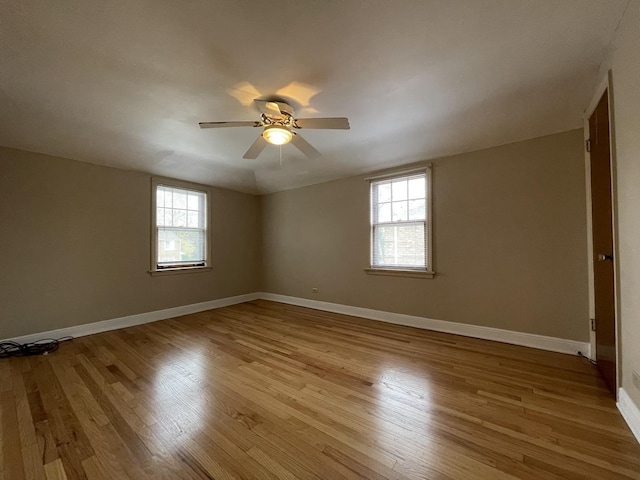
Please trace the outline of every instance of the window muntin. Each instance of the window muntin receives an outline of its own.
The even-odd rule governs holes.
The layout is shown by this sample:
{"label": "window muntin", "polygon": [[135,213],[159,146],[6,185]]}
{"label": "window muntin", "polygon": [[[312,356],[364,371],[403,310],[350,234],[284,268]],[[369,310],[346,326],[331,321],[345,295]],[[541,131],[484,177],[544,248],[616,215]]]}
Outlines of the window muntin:
{"label": "window muntin", "polygon": [[155,183],[154,188],[155,202],[154,228],[155,256],[152,267],[153,270],[161,270],[202,267],[207,266],[207,192],[186,187]]}
{"label": "window muntin", "polygon": [[429,239],[430,234],[429,217],[429,178],[427,170],[404,175],[371,180],[371,268],[428,271],[430,270]]}

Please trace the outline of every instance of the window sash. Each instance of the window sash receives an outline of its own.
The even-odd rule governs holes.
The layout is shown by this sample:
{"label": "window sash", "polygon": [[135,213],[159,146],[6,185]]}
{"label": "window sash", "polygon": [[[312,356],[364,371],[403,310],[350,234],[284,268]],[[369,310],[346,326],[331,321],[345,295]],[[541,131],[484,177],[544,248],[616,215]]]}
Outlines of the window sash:
{"label": "window sash", "polygon": [[[190,266],[206,266],[206,229],[160,227],[156,227],[156,234],[157,247],[156,252],[156,262],[157,268],[183,267]],[[188,260],[184,259],[176,260],[161,260],[161,254],[167,251],[161,247],[161,242],[167,242],[162,238],[162,233],[172,233],[176,237],[175,241],[182,242],[184,238],[180,238],[181,233],[195,234],[196,240],[196,257]]]}
{"label": "window sash", "polygon": [[[185,268],[208,267],[208,192],[187,186],[183,186],[179,181],[177,185],[153,181],[153,215],[154,249],[152,261],[152,270],[167,270]],[[172,245],[173,250],[164,250],[167,244]],[[166,193],[171,193],[170,200],[166,198]],[[183,248],[191,250],[185,254]],[[182,197],[176,199],[175,193]],[[176,206],[176,200],[182,202]],[[168,233],[172,236],[167,239]]]}
{"label": "window sash", "polygon": [[[431,239],[430,216],[430,178],[428,169],[418,171],[414,170],[382,177],[374,177],[370,179],[371,199],[370,213],[371,233],[371,268],[425,271],[429,271],[431,259],[430,244]],[[416,218],[411,218],[409,204],[413,201],[422,201],[423,214]],[[415,187],[411,193],[409,181],[414,181],[413,188],[417,179],[424,181],[422,191],[417,194]],[[417,236],[408,229],[402,232],[403,227],[421,226],[421,233]],[[399,186],[402,182],[406,182],[406,191],[397,190],[399,195],[395,197],[394,183]],[[382,236],[392,230],[394,238],[391,242]],[[394,210],[394,203],[405,205],[398,214]],[[389,205],[383,215],[380,210],[381,205]],[[412,244],[403,249],[401,243]],[[388,190],[381,194],[381,187]],[[383,222],[379,219],[384,216]],[[415,245],[417,239],[420,243]]]}
{"label": "window sash", "polygon": [[[428,260],[427,256],[428,248],[428,227],[426,221],[414,222],[398,222],[390,224],[376,225],[372,225],[372,256],[371,267],[376,268],[404,269],[413,270],[426,270]],[[421,234],[423,240],[417,249],[411,250],[406,250],[398,249],[398,246],[402,244],[402,239],[397,238],[399,235],[399,228],[393,228],[395,238],[391,245],[394,251],[391,253],[384,252],[384,238],[380,234],[380,227],[406,227],[409,226],[417,226],[421,227]],[[405,260],[412,257],[420,261],[420,263]],[[392,262],[388,261],[390,257],[396,260]],[[404,257],[405,261],[401,261]]]}

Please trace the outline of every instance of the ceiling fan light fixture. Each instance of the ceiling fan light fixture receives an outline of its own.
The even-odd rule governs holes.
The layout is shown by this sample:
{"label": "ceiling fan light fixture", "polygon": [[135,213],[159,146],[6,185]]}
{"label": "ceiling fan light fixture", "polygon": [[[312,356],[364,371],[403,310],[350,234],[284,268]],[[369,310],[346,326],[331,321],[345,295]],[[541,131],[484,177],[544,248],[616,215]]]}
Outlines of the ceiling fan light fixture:
{"label": "ceiling fan light fixture", "polygon": [[267,126],[264,130],[262,135],[265,140],[269,143],[276,145],[283,145],[289,143],[293,137],[293,133],[285,127],[277,126]]}

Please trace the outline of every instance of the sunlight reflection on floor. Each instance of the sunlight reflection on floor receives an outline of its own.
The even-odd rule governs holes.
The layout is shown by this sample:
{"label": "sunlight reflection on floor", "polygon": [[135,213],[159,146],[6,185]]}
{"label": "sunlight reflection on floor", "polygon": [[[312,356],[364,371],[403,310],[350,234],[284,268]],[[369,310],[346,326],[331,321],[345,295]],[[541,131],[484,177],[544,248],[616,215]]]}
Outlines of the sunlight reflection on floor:
{"label": "sunlight reflection on floor", "polygon": [[376,430],[378,434],[376,445],[398,457],[401,464],[408,460],[412,463],[416,462],[429,465],[435,463],[437,447],[433,442],[432,426],[430,422],[431,416],[430,380],[424,371],[404,368],[400,370],[397,365],[393,366],[381,366],[380,381],[374,385],[376,398],[378,403],[374,416],[376,420]]}
{"label": "sunlight reflection on floor", "polygon": [[[204,367],[206,359],[202,352],[193,349],[188,355],[184,355],[162,364],[154,373],[153,379],[153,401],[158,407],[154,413],[160,420],[156,427],[157,433],[171,444],[181,443],[189,439],[198,432],[214,407],[215,396],[207,394],[206,371]],[[163,412],[172,412],[170,417]]]}

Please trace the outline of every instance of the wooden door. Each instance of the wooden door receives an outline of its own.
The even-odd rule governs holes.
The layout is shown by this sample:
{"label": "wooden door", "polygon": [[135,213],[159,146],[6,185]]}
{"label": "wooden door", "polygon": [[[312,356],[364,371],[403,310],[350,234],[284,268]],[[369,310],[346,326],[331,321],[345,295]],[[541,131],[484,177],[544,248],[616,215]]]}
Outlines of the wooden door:
{"label": "wooden door", "polygon": [[593,254],[596,334],[596,358],[598,367],[612,393],[616,394],[616,351],[615,306],[612,205],[612,189],[609,122],[608,92],[605,91],[589,121],[591,181]]}

